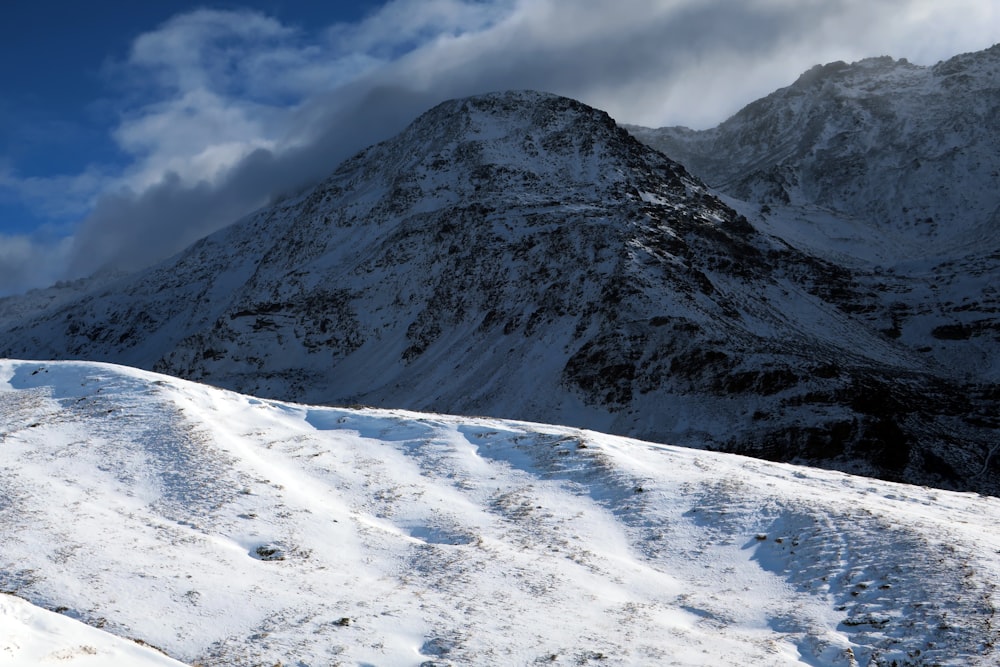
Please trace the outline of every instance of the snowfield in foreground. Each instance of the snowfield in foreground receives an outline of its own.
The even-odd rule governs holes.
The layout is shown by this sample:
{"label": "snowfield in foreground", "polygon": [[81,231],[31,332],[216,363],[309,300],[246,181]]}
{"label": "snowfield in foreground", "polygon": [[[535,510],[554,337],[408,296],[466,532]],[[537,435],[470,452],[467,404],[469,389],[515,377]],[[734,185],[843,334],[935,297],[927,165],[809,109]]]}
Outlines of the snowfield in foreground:
{"label": "snowfield in foreground", "polygon": [[0,361],[0,589],[22,599],[0,595],[0,660],[6,664],[175,665],[150,646],[181,662],[205,665],[633,664],[725,665],[995,665],[1000,500],[927,489],[727,455],[683,449],[555,426],[380,410],[310,407],[254,398],[128,368],[93,363]]}
{"label": "snowfield in foreground", "polygon": [[152,649],[135,642],[122,639],[62,615],[42,609],[11,595],[0,595],[0,664],[34,665],[57,664],[68,664],[76,666],[113,667],[178,667],[183,664],[173,660]]}

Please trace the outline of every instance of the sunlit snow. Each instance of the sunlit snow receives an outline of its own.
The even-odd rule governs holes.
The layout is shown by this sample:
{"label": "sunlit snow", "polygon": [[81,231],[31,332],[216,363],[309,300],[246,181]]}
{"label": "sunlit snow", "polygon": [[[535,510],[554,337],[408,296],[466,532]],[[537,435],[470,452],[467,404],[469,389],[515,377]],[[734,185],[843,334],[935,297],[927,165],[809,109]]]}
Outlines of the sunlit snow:
{"label": "sunlit snow", "polygon": [[630,664],[735,665],[995,664],[993,616],[1000,570],[1000,501],[707,452],[658,445],[564,427],[385,410],[314,407],[266,401],[128,368],[93,363],[1,361],[0,377],[0,588],[23,599],[0,597],[0,661],[31,666],[50,655],[60,664],[171,664],[164,656],[129,640],[139,640],[182,662],[206,665]]}

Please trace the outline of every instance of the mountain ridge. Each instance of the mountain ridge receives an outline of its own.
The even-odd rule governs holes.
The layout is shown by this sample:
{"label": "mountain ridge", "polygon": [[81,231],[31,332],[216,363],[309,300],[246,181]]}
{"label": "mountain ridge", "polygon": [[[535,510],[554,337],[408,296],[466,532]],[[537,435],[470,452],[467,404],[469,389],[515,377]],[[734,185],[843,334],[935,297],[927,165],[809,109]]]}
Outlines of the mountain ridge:
{"label": "mountain ridge", "polygon": [[868,321],[972,382],[995,384],[1000,380],[1000,296],[994,283],[1000,265],[1000,165],[995,137],[1000,135],[996,112],[1000,105],[1000,43],[983,51],[960,55],[927,67],[885,57],[813,67],[791,85],[752,103],[714,129],[698,132],[682,128],[629,128],[636,136],[682,161],[697,174],[746,206],[742,210],[758,226],[802,249],[851,264],[861,285],[885,296],[870,303]]}
{"label": "mountain ridge", "polygon": [[262,395],[318,403],[363,403],[558,422],[697,447],[707,446],[784,460],[796,460],[902,480],[998,493],[991,468],[990,387],[967,386],[863,319],[875,289],[827,258],[803,252],[774,234],[762,233],[679,164],[640,144],[605,113],[553,95],[521,91],[446,102],[423,115],[402,134],[351,157],[319,186],[204,239],[173,259],[27,321],[18,319],[0,338],[0,353],[13,357],[82,357],[126,363]]}

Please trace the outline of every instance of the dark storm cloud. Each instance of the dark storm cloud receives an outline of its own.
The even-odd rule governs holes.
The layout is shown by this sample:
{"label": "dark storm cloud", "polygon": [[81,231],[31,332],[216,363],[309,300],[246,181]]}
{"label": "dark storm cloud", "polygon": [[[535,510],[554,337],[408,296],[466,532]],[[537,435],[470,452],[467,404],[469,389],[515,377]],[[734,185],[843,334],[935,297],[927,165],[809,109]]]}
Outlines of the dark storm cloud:
{"label": "dark storm cloud", "polygon": [[239,161],[216,183],[200,182],[188,185],[176,172],[168,172],[162,179],[139,194],[107,195],[99,200],[93,212],[81,225],[71,250],[68,267],[70,275],[84,275],[102,269],[138,269],[177,252],[198,239],[231,223],[252,210],[315,183],[332,172],[339,163],[357,151],[403,129],[430,101],[429,95],[386,87],[380,87],[366,92],[355,101],[325,115],[323,120],[329,125],[308,144],[278,152],[258,148]]}
{"label": "dark storm cloud", "polygon": [[139,80],[148,72],[156,95],[126,112],[114,136],[135,161],[113,185],[102,183],[92,213],[81,223],[70,248],[66,275],[79,275],[105,267],[137,268],[168,255],[271,200],[323,178],[353,152],[396,133],[421,112],[445,99],[496,90],[531,88],[568,95],[605,110],[622,122],[711,126],[759,96],[788,83],[815,63],[889,53],[921,62],[988,45],[1000,22],[990,3],[962,0],[946,8],[930,0],[543,0],[472,2],[458,0],[397,0],[359,24],[332,26],[320,39],[310,38],[260,14],[201,11],[179,17],[138,39],[130,61],[119,66]]}

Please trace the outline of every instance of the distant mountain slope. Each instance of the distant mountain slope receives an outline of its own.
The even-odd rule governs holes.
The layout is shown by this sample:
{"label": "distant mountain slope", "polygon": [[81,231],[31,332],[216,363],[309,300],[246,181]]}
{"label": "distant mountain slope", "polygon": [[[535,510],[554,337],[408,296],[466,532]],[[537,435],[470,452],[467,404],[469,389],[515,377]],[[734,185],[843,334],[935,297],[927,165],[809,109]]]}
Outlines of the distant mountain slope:
{"label": "distant mountain slope", "polygon": [[857,316],[880,298],[845,269],[760,233],[678,164],[639,143],[603,113],[566,98],[522,91],[447,102],[424,114],[399,136],[356,155],[316,188],[206,238],[170,261],[17,323],[0,336],[0,354],[11,357],[95,359],[126,363],[264,396],[320,403],[360,403],[562,423],[697,447],[715,447],[784,460],[801,460],[887,478],[999,493],[992,455],[996,423],[989,386],[967,385]]}
{"label": "distant mountain slope", "polygon": [[857,216],[885,230],[902,232],[924,252],[945,253],[973,249],[984,232],[994,239],[1000,216],[997,188],[1000,183],[1000,156],[996,149],[1000,128],[1000,44],[986,51],[961,55],[929,68],[886,57],[866,59],[849,65],[842,61],[812,68],[795,83],[751,104],[714,129],[698,132],[682,128],[634,129],[637,135],[682,162],[712,185],[742,200],[771,204],[806,203]]}
{"label": "distant mountain slope", "polygon": [[885,57],[813,67],[793,84],[751,104],[717,127],[700,133],[684,128],[630,128],[634,135],[684,163],[706,182],[750,205],[742,209],[758,227],[777,234],[795,246],[848,265],[859,282],[879,297],[868,302],[864,315],[870,322],[929,358],[976,382],[1000,382],[1000,64],[999,44],[985,51],[960,55],[929,68]]}
{"label": "distant mountain slope", "polygon": [[[327,664],[429,665],[598,664],[908,666],[996,664],[1000,529],[999,499],[919,488],[734,456],[652,444],[563,427],[371,409],[353,410],[264,401],[141,371],[93,363],[1,361],[0,371],[0,588],[61,614],[158,647],[177,660],[205,666]],[[15,631],[0,636],[0,656],[24,665],[29,637]],[[12,606],[0,601],[0,628],[13,628]]]}

